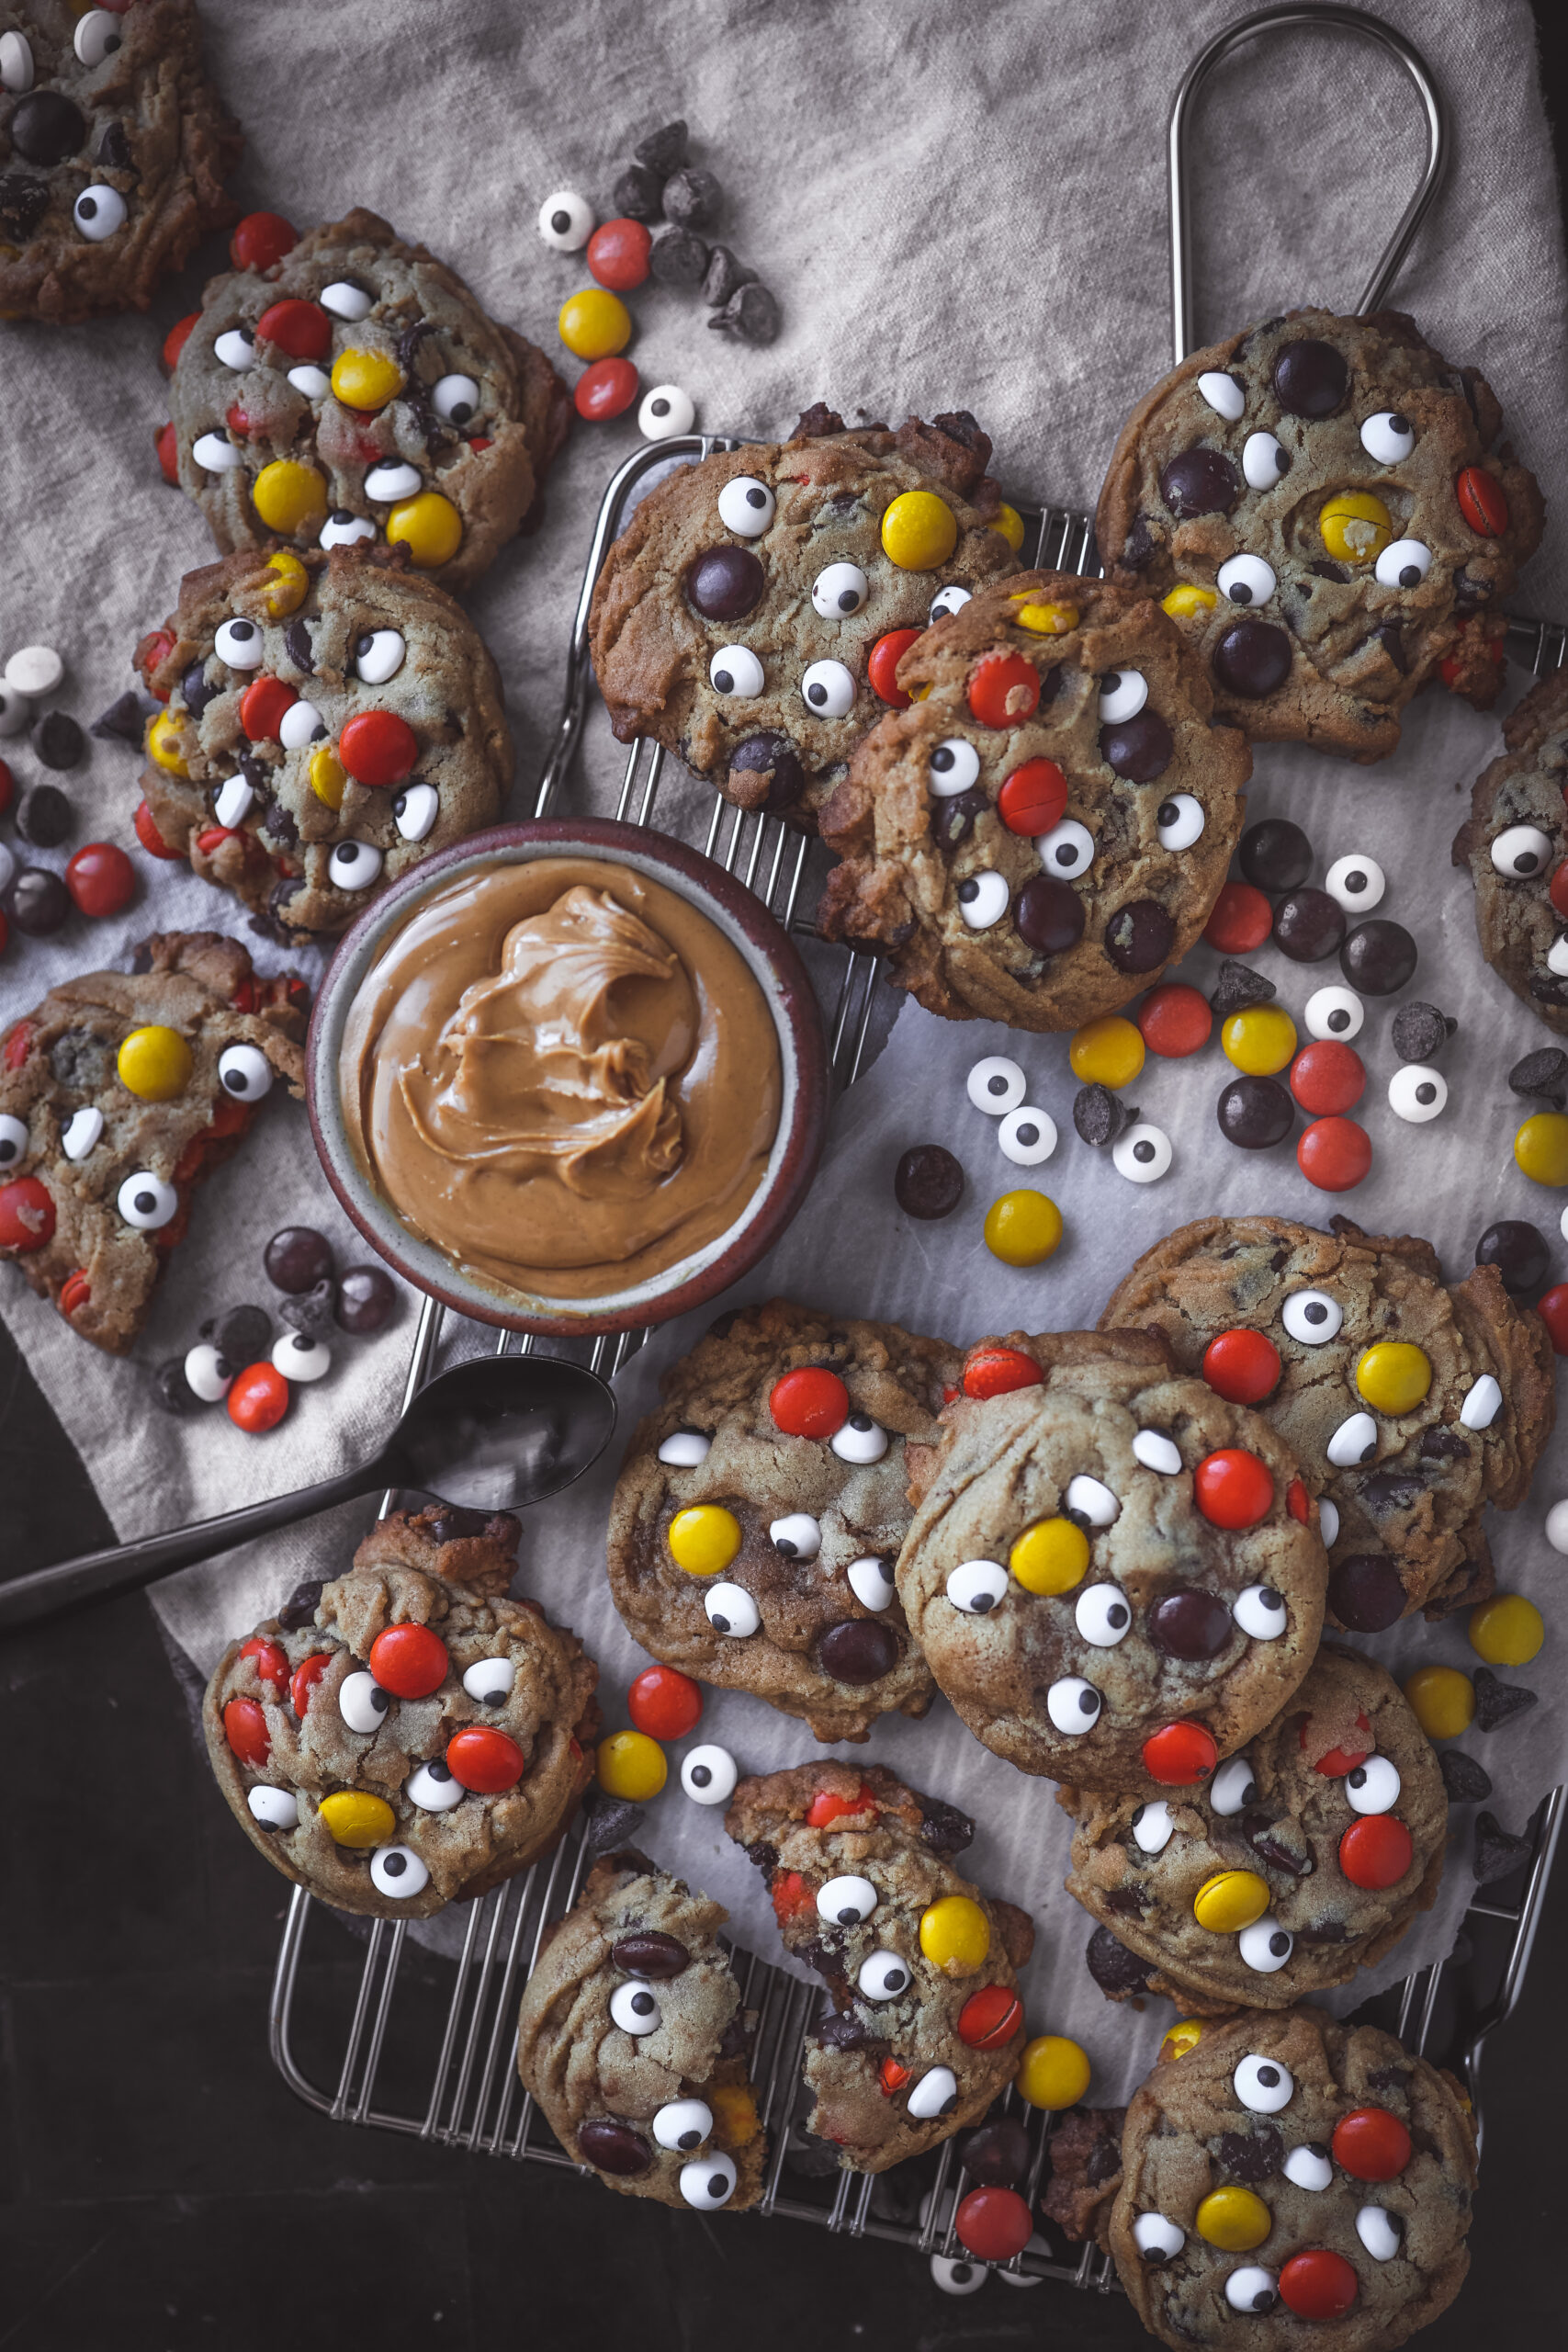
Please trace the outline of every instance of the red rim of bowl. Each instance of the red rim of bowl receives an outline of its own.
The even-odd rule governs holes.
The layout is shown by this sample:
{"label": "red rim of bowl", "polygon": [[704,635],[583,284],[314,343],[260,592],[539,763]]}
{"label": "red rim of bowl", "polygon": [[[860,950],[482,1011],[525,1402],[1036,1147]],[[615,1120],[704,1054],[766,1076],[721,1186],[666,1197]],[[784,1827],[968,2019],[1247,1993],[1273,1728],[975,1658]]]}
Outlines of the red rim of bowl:
{"label": "red rim of bowl", "polygon": [[[780,1238],[805,1202],[825,1143],[829,1095],[829,1068],[820,1012],[801,956],[785,932],[761,900],[710,859],[671,836],[611,820],[554,819],[498,827],[468,838],[417,865],[360,914],[337,945],[313,1006],[306,1048],[308,1111],[318,1159],[338,1203],[376,1253],[417,1291],[479,1322],[539,1336],[591,1336],[664,1323],[701,1305],[736,1283]],[[761,965],[769,982],[764,990],[784,1048],[786,1103],[793,1062],[793,1100],[780,1160],[748,1206],[746,1229],[700,1270],[634,1310],[596,1314],[590,1300],[580,1313],[536,1314],[507,1306],[500,1293],[453,1267],[450,1283],[416,1271],[363,1206],[366,1196],[383,1204],[385,1216],[401,1231],[401,1221],[364,1174],[345,1140],[342,1166],[326,1141],[318,1105],[317,1072],[333,1026],[330,1077],[334,1100],[341,1023],[336,1012],[345,975],[371,939],[379,937],[455,868],[498,858],[518,847],[650,863],[690,886],[680,893],[700,907],[710,900],[729,918],[754,975]]]}

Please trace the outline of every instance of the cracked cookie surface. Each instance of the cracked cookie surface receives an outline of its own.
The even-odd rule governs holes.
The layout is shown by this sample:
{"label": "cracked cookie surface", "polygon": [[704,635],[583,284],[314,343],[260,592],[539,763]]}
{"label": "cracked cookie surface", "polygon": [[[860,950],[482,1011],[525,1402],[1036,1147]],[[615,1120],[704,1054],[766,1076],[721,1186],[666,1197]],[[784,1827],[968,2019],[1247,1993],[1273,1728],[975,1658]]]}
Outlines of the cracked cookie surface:
{"label": "cracked cookie surface", "polygon": [[1474,886],[1476,923],[1483,956],[1506,984],[1551,1030],[1568,1035],[1568,873],[1562,863],[1568,840],[1568,673],[1560,671],[1536,684],[1503,722],[1505,752],[1490,763],[1473,786],[1471,812],[1453,842],[1452,863],[1469,870]]}

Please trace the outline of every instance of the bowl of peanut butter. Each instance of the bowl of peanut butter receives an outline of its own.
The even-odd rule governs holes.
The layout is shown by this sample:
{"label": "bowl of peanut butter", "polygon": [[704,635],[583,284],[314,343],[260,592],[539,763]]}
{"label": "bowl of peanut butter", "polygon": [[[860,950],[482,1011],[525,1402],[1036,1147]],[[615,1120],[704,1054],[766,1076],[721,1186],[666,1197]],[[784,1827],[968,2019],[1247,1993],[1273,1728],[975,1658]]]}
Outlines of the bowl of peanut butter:
{"label": "bowl of peanut butter", "polygon": [[318,1151],[331,1187],[371,1246],[412,1284],[466,1315],[505,1328],[547,1335],[598,1334],[660,1322],[695,1306],[738,1280],[781,1235],[808,1191],[824,1140],[829,1084],[820,1014],[805,967],[784,931],[750,891],[684,843],[639,827],[586,820],[537,821],[484,832],[421,865],[369,909],[342,941],[317,999],[307,1052],[310,1112]]}

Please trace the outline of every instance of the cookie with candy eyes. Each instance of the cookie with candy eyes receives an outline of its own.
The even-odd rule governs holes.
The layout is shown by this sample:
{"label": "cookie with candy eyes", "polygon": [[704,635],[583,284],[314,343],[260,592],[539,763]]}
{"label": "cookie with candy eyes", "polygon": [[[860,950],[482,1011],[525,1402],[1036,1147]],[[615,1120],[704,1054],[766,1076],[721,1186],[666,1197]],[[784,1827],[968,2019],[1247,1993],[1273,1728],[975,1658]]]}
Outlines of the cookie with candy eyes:
{"label": "cookie with candy eyes", "polygon": [[804,1718],[821,1741],[862,1739],[881,1713],[924,1714],[934,1690],[895,1589],[892,1567],[909,1521],[908,1449],[934,1440],[943,1396],[958,1376],[959,1351],[889,1324],[840,1318],[779,1299],[725,1317],[660,1382],[665,1403],[634,1432],[613,1498],[607,1536],[611,1592],[628,1631],[653,1656],[710,1683],[750,1690],[784,1713]]}
{"label": "cookie with candy eyes", "polygon": [[1475,890],[1476,925],[1483,957],[1507,987],[1553,1031],[1568,1035],[1568,867],[1563,861],[1568,836],[1568,672],[1559,671],[1537,683],[1504,721],[1505,752],[1491,763],[1473,786],[1471,813],[1453,841],[1453,864],[1471,872]]}
{"label": "cookie with candy eyes", "polygon": [[646,496],[608,555],[594,592],[590,629],[594,671],[618,739],[651,736],[738,805],[814,821],[858,741],[890,704],[905,703],[892,675],[899,656],[928,622],[934,598],[956,599],[1017,565],[1002,530],[999,491],[985,471],[992,445],[967,413],[852,431],[819,403],[783,446],[755,444],[675,469]]}
{"label": "cookie with candy eyes", "polygon": [[828,879],[818,918],[827,935],[883,951],[894,974],[928,1010],[951,1018],[987,1017],[1027,1030],[1070,1030],[1124,1003],[1197,943],[1240,834],[1251,753],[1237,729],[1212,724],[1213,691],[1180,633],[1147,595],[1064,574],[1034,571],[985,589],[935,626],[902,657],[897,678],[915,702],[872,730],[820,817],[823,837],[843,860]]}
{"label": "cookie with candy eyes", "polygon": [[1295,1452],[1307,1485],[1319,1498],[1330,1561],[1329,1617],[1354,1633],[1377,1633],[1418,1607],[1438,1617],[1491,1589],[1490,1558],[1477,1522],[1484,1503],[1510,1510],[1522,1501],[1554,1421],[1554,1364],[1549,1335],[1536,1313],[1510,1299],[1495,1267],[1478,1266],[1461,1284],[1446,1285],[1436,1252],[1419,1238],[1370,1237],[1341,1216],[1330,1234],[1275,1217],[1204,1218],[1172,1234],[1145,1253],[1116,1290],[1100,1321],[1102,1330],[1141,1327],[1162,1333],[1183,1367],[1248,1400]]}
{"label": "cookie with candy eyes", "polygon": [[1312,2006],[1205,2027],[1176,2054],[1163,2055],[1128,2106],[1122,2139],[1122,2180],[1110,2218],[1109,2241],[1118,2274],[1142,2324],[1176,2352],[1261,2352],[1271,2343],[1321,2342],[1350,2352],[1386,2352],[1448,2308],[1464,2280],[1477,2153],[1468,2104],[1453,2076],[1408,2053],[1393,2036],[1369,2025],[1345,2026]]}
{"label": "cookie with candy eyes", "polygon": [[156,854],[184,855],[200,878],[226,888],[286,933],[336,933],[413,865],[497,820],[512,779],[513,749],[496,664],[460,605],[434,582],[408,570],[385,548],[236,554],[185,576],[175,613],[138,644],[135,664],[164,708],[149,721],[138,833],[151,832]]}
{"label": "cookie with candy eyes", "polygon": [[944,1409],[942,1439],[911,1458],[913,1520],[895,1570],[899,1597],[939,1687],[976,1737],[1027,1773],[1149,1797],[1201,1783],[1275,1715],[1302,1682],[1318,1644],[1327,1566],[1313,1506],[1292,1453],[1263,1419],[1179,1371],[1163,1340],[1149,1332],[1049,1334],[981,1342],[965,1359],[962,1395]]}
{"label": "cookie with candy eyes", "polygon": [[489,317],[457,273],[369,211],[361,209],[306,234],[267,268],[237,269],[212,279],[175,361],[170,390],[179,485],[202,511],[219,549],[389,544],[451,590],[476,581],[534,514],[545,475],[565,439],[571,411],[566,390],[541,351]]}
{"label": "cookie with candy eyes", "polygon": [[64,323],[129,309],[147,310],[158,282],[183,265],[200,238],[232,222],[239,210],[221,185],[237,163],[243,138],[202,69],[200,20],[192,0],[138,0],[136,6],[71,8],[52,0],[47,6],[0,8],[0,90],[6,94],[6,154],[0,168],[0,315]]}
{"label": "cookie with candy eyes", "polygon": [[551,1625],[536,1603],[508,1599],[520,1527],[515,1518],[438,1506],[378,1521],[339,1578],[301,1588],[277,1615],[227,1648],[209,1683],[202,1713],[209,1758],[226,1800],[254,1845],[285,1876],[339,1910],[388,1918],[429,1917],[451,1901],[480,1895],[549,1851],[571,1818],[593,1769],[597,1668],[570,1631]]}
{"label": "cookie with candy eyes", "polygon": [[786,1951],[826,1983],[832,2012],[807,2031],[803,2079],[814,2103],[806,2130],[837,2148],[844,2169],[874,2173],[931,2148],[984,2114],[1015,2073],[1025,2024],[1015,1976],[1033,1949],[1033,1923],[1016,1905],[982,1895],[951,1860],[974,1834],[967,1817],[906,1787],[889,1770],[822,1761],[740,1782],[726,1817],[726,1827],[764,1873]]}
{"label": "cookie with candy eyes", "polygon": [[302,1049],[309,1001],[302,982],[286,976],[262,978],[241,944],[210,932],[154,935],[136,949],[131,971],[91,973],[59,984],[0,1037],[0,1255],[15,1262],[36,1293],[52,1303],[77,1334],[113,1355],[130,1351],[149,1315],[156,1283],[188,1226],[195,1191],[208,1172],[238,1151],[264,1098],[276,1088],[304,1095]]}
{"label": "cookie with candy eyes", "polygon": [[1540,537],[1543,504],[1537,484],[1503,439],[1499,401],[1477,369],[1454,368],[1397,311],[1347,318],[1306,309],[1254,326],[1189,357],[1137,405],[1117,442],[1098,505],[1097,538],[1109,576],[1158,596],[1194,645],[1214,685],[1217,713],[1258,740],[1301,740],[1362,762],[1382,758],[1398,744],[1402,709],[1432,675],[1483,709],[1499,687],[1506,623],[1501,604]]}
{"label": "cookie with candy eyes", "polygon": [[518,2034],[520,2077],[570,2159],[591,2166],[610,2189],[707,2213],[741,2211],[756,2202],[768,2148],[748,2067],[757,2013],[745,2010],[720,1930],[728,1917],[724,1908],[629,1849],[595,1863],[571,1911],[547,1928],[522,2000]]}
{"label": "cookie with candy eyes", "polygon": [[1384,1956],[1435,1898],[1443,1869],[1449,1800],[1433,1748],[1399,1688],[1379,1665],[1355,1653],[1325,1645],[1283,1710],[1201,1787],[1152,1802],[1083,1790],[1063,1791],[1062,1802],[1076,1818],[1067,1889],[1117,1941],[1119,1951],[1091,1951],[1090,1970],[1112,1999],[1151,1990],[1200,2015],[1224,2014],[1238,2007],[1277,2009],[1345,1982]]}

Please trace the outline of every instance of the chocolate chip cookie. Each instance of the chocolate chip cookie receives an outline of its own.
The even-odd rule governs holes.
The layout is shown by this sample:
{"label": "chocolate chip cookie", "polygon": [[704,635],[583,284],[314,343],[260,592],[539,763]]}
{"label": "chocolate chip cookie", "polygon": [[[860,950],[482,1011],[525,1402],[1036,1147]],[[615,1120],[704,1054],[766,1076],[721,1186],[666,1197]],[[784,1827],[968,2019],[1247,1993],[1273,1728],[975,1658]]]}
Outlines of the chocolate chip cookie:
{"label": "chocolate chip cookie", "polygon": [[1073,1789],[1061,1793],[1076,1822],[1067,1889],[1117,1941],[1113,1952],[1090,1946],[1089,1967],[1111,1999],[1154,1991],[1201,2015],[1224,2014],[1237,2007],[1277,2009],[1345,1982],[1385,1955],[1436,1897],[1443,1869],[1449,1800],[1436,1755],[1399,1688],[1382,1668],[1358,1653],[1325,1645],[1288,1704],[1200,1790],[1154,1803]]}
{"label": "chocolate chip cookie", "polygon": [[137,647],[137,670],[166,707],[149,721],[137,831],[154,854],[185,856],[200,878],[230,890],[282,933],[337,933],[412,865],[498,820],[513,775],[513,751],[495,662],[454,597],[384,548],[238,553],[185,576],[176,611]]}
{"label": "chocolate chip cookie", "polygon": [[821,1762],[741,1781],[726,1817],[726,1827],[764,1873],[785,1948],[823,1977],[833,2012],[807,2032],[803,2079],[815,2103],[806,2129],[836,2147],[843,2168],[871,2174],[926,2151],[980,2117],[1015,2073],[1024,2030],[1015,1975],[1033,1949],[1033,1922],[1015,1905],[982,1895],[950,1860],[974,1834],[967,1817],[906,1787],[888,1770]]}
{"label": "chocolate chip cookie", "polygon": [[613,1498],[607,1536],[612,1596],[630,1633],[655,1657],[712,1684],[748,1690],[787,1714],[805,1718],[819,1741],[861,1740],[882,1713],[925,1713],[934,1690],[893,1584],[893,1564],[909,1521],[906,1442],[933,1440],[944,1393],[958,1377],[958,1351],[888,1324],[838,1317],[777,1299],[724,1318],[661,1382],[665,1404],[636,1429]]}
{"label": "chocolate chip cookie", "polygon": [[302,1097],[307,999],[302,982],[285,977],[261,978],[242,944],[210,932],[154,935],[135,951],[131,973],[91,973],[55,986],[34,1010],[10,1024],[0,1042],[0,1255],[16,1262],[34,1291],[53,1303],[76,1333],[111,1354],[129,1352],[149,1313],[154,1286],[188,1225],[194,1192],[207,1173],[239,1149],[259,1104],[278,1080]]}
{"label": "chocolate chip cookie", "polygon": [[607,558],[593,594],[590,639],[595,673],[618,739],[654,738],[739,806],[788,815],[812,825],[859,740],[890,703],[905,703],[892,678],[898,657],[943,596],[951,602],[1017,564],[1001,529],[1000,492],[986,472],[992,445],[968,413],[846,431],[841,419],[818,403],[784,445],[751,444],[675,470],[643,500]]}
{"label": "chocolate chip cookie", "polygon": [[883,719],[857,748],[848,775],[820,813],[823,838],[843,861],[829,877],[818,919],[827,935],[886,952],[894,976],[930,1011],[952,1018],[985,1017],[1030,1030],[1070,1030],[1124,1003],[1199,940],[1239,838],[1252,755],[1238,729],[1212,724],[1213,695],[1201,662],[1148,594],[1038,571],[983,589],[912,646],[897,668],[913,707]]}
{"label": "chocolate chip cookie", "polygon": [[[940,1689],[981,1742],[1028,1773],[1147,1796],[1202,1781],[1269,1722],[1300,1685],[1317,1646],[1327,1565],[1311,1501],[1288,1447],[1266,1421],[1182,1373],[1156,1334],[1054,1334],[983,1342],[966,1359],[964,1395],[943,1410],[941,1441],[911,1457],[911,1494],[918,1507],[895,1570],[900,1600]],[[977,1395],[998,1359],[1012,1361],[1014,1386]]]}
{"label": "chocolate chip cookie", "polygon": [[743,2009],[728,1950],[718,1938],[728,1912],[634,1850],[614,1853],[594,1865],[572,1910],[547,1928],[522,2001],[518,2036],[519,2075],[570,2157],[594,2169],[604,2185],[619,2192],[702,2211],[740,2211],[756,2202],[767,2148],[747,2063],[757,2015]]}
{"label": "chocolate chip cookie", "polygon": [[566,390],[541,351],[488,316],[457,273],[369,211],[356,209],[340,221],[312,230],[266,270],[237,269],[208,283],[200,314],[177,356],[171,388],[179,486],[198,504],[222,552],[284,543],[297,549],[382,542],[404,547],[412,563],[456,591],[475,581],[532,517],[546,473],[565,439],[571,411]]}
{"label": "chocolate chip cookie", "polygon": [[278,1614],[225,1652],[208,1686],[203,1713],[209,1755],[228,1804],[257,1849],[288,1878],[342,1911],[389,1918],[423,1917],[488,1891],[549,1851],[570,1821],[593,1770],[597,1668],[570,1631],[550,1625],[536,1602],[508,1600],[520,1528],[516,1519],[438,1506],[378,1521],[336,1580],[300,1588]]}
{"label": "chocolate chip cookie", "polygon": [[1122,2139],[1123,2177],[1110,2223],[1110,2243],[1118,2273],[1143,2325],[1179,2352],[1201,2345],[1224,2352],[1261,2352],[1269,2344],[1308,2340],[1291,2320],[1335,2324],[1310,2335],[1353,2352],[1385,2352],[1447,2309],[1463,2282],[1477,2156],[1468,2102],[1455,2081],[1372,2026],[1345,2026],[1314,2007],[1208,2027],[1183,2055],[1163,2057],[1128,2106]]}
{"label": "chocolate chip cookie", "polygon": [[34,0],[27,8],[0,7],[0,87],[8,101],[0,133],[0,315],[70,324],[99,313],[147,308],[161,278],[182,266],[199,238],[230,224],[238,213],[221,185],[238,160],[243,139],[202,70],[200,23],[193,0],[138,0],[135,6],[81,8],[58,0]]}
{"label": "chocolate chip cookie", "polygon": [[1568,834],[1568,669],[1540,679],[1503,722],[1505,751],[1489,764],[1473,786],[1471,812],[1452,843],[1453,864],[1469,868],[1474,884],[1476,922],[1483,956],[1517,997],[1559,1035],[1568,1035],[1568,869],[1562,861]]}
{"label": "chocolate chip cookie", "polygon": [[1454,368],[1423,340],[1412,319],[1390,311],[1349,319],[1307,309],[1267,321],[1190,356],[1135,407],[1114,450],[1097,509],[1098,544],[1110,576],[1158,596],[1199,652],[1214,683],[1217,712],[1256,740],[1300,740],[1364,763],[1385,756],[1398,744],[1402,709],[1433,674],[1480,708],[1490,707],[1500,684],[1506,623],[1501,605],[1541,535],[1543,506],[1538,485],[1503,439],[1500,403],[1477,369]]}
{"label": "chocolate chip cookie", "polygon": [[1320,1507],[1331,1566],[1327,1601],[1332,1621],[1357,1633],[1379,1632],[1419,1607],[1436,1618],[1491,1589],[1490,1559],[1476,1522],[1483,1504],[1517,1508],[1554,1425],[1554,1365],[1550,1339],[1538,1316],[1508,1297],[1496,1267],[1478,1266],[1462,1283],[1447,1286],[1432,1247],[1416,1237],[1371,1237],[1340,1216],[1327,1233],[1275,1217],[1201,1218],[1155,1245],[1117,1288],[1100,1321],[1102,1330],[1137,1326],[1160,1331],[1184,1369],[1232,1385],[1216,1341],[1232,1330],[1263,1332],[1278,1358],[1279,1373],[1269,1388],[1248,1377],[1251,1401],[1293,1450]]}

